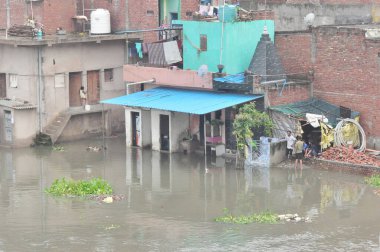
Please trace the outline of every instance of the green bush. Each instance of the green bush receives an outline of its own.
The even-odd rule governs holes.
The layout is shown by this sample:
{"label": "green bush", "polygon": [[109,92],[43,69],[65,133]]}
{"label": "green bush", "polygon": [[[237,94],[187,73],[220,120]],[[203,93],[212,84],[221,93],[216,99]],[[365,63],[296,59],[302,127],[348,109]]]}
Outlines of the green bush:
{"label": "green bush", "polygon": [[380,175],[373,175],[373,176],[365,178],[365,182],[370,185],[376,187],[380,187]]}
{"label": "green bush", "polygon": [[100,178],[96,178],[89,180],[81,180],[77,181],[71,180],[66,180],[64,177],[60,180],[58,179],[54,181],[50,187],[46,189],[46,192],[52,195],[57,196],[75,196],[98,195],[103,195],[112,194],[112,189],[110,185],[104,180]]}

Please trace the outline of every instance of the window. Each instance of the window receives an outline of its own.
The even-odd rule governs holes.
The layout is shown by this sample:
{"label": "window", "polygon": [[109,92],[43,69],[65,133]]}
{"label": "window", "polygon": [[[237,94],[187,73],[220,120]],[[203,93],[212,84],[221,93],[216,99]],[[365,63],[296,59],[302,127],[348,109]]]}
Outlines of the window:
{"label": "window", "polygon": [[9,74],[9,83],[10,87],[15,88],[19,87],[18,86],[18,75],[14,74]]}
{"label": "window", "polygon": [[104,69],[104,82],[112,82],[113,80],[113,69]]}
{"label": "window", "polygon": [[203,51],[207,51],[207,35],[201,34],[200,37],[200,50]]}
{"label": "window", "polygon": [[65,75],[62,73],[58,74],[55,74],[55,79],[54,77],[55,84],[55,88],[64,88],[65,86]]}

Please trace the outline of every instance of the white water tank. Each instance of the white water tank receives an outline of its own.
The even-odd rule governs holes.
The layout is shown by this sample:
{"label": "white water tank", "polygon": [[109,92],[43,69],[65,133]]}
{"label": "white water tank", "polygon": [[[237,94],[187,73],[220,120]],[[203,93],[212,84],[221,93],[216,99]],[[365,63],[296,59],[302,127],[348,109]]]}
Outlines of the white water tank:
{"label": "white water tank", "polygon": [[91,22],[91,34],[107,34],[111,32],[110,16],[110,12],[108,10],[104,9],[95,9],[97,10],[91,12],[91,18],[90,16]]}

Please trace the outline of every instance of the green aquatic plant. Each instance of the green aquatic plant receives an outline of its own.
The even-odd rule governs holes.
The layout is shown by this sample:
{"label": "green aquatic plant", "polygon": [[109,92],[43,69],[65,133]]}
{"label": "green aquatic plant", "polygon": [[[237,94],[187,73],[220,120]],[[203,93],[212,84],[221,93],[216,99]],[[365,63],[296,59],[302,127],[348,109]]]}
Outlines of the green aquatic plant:
{"label": "green aquatic plant", "polygon": [[220,217],[215,218],[216,223],[217,222],[229,223],[238,224],[242,224],[259,223],[274,224],[278,222],[278,216],[268,211],[263,212],[259,213],[255,213],[250,215],[243,215],[235,216],[230,213],[228,209],[224,209],[224,215]]}
{"label": "green aquatic plant", "polygon": [[50,187],[45,190],[48,193],[54,196],[75,196],[98,195],[107,195],[112,194],[112,187],[104,180],[100,178],[94,178],[90,180],[81,180],[77,181],[71,180],[67,180],[64,178],[58,179],[54,181]]}
{"label": "green aquatic plant", "polygon": [[370,177],[366,177],[365,179],[365,182],[370,185],[376,187],[380,187],[380,175],[374,175]]}
{"label": "green aquatic plant", "polygon": [[65,151],[64,147],[63,146],[55,145],[56,146],[52,146],[52,148],[54,151],[58,151],[62,152]]}

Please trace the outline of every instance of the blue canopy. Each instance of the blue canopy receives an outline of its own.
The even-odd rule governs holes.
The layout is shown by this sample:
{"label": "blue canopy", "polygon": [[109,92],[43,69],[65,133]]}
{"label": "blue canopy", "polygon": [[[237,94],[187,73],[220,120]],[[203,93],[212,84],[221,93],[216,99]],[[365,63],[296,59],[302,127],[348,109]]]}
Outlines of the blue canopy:
{"label": "blue canopy", "polygon": [[135,107],[170,111],[200,115],[205,114],[222,109],[255,100],[264,96],[261,95],[248,95],[228,93],[224,93],[212,91],[204,91],[175,88],[163,87],[155,88],[123,96],[105,100],[102,100],[101,103],[119,105],[130,107]]}

